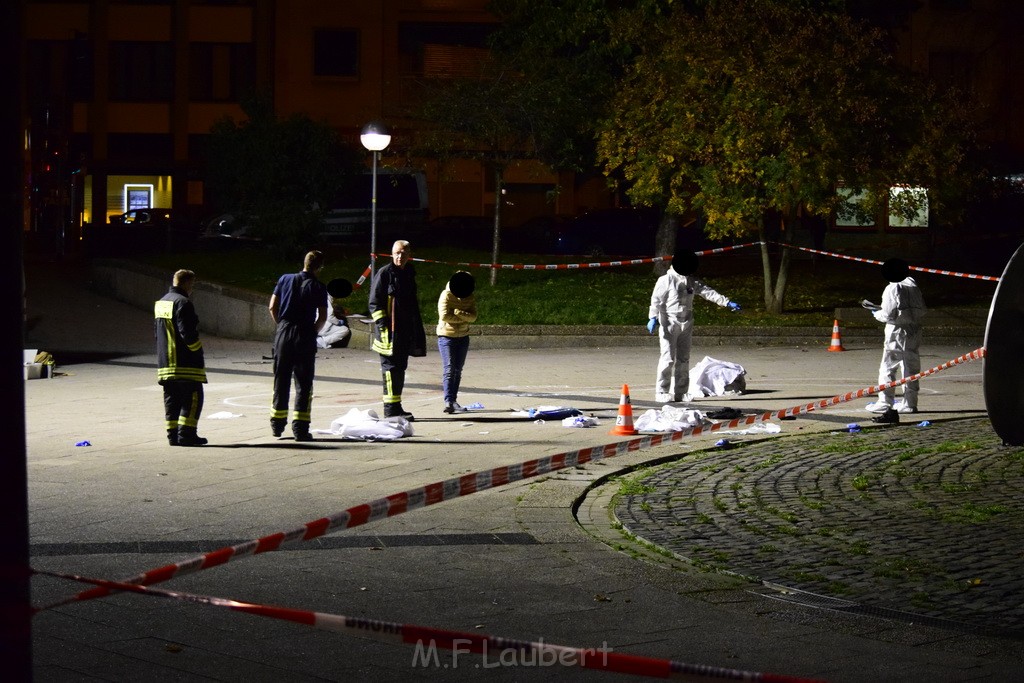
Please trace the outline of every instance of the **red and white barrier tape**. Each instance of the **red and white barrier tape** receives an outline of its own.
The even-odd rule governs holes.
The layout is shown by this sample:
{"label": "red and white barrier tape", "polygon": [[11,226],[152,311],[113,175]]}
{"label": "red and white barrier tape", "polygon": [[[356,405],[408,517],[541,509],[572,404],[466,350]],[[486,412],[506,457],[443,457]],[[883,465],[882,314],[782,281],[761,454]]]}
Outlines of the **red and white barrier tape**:
{"label": "red and white barrier tape", "polygon": [[[418,262],[467,267],[510,270],[572,270],[640,265],[672,260],[672,254],[663,256],[647,257],[634,259],[583,263],[553,264],[524,264],[461,262],[451,262],[417,258],[410,259]],[[852,261],[877,265],[882,265],[881,261],[820,250],[777,242],[771,242],[781,247]],[[998,282],[1000,278],[996,276],[989,276],[915,266],[911,266],[909,270],[978,280]],[[723,253],[739,249],[766,244],[765,242],[758,241],[694,252],[699,256]],[[368,268],[359,282],[364,280],[370,269]],[[389,256],[381,253],[381,257]]]}
{"label": "red and white barrier tape", "polygon": [[538,641],[526,641],[401,623],[350,617],[343,615],[248,603],[223,598],[150,588],[122,582],[115,582],[47,571],[38,571],[34,573],[92,584],[113,591],[123,591],[229,609],[262,617],[292,622],[323,630],[394,644],[414,645],[418,648],[412,665],[427,666],[444,666],[437,657],[437,650],[450,650],[457,657],[472,654],[484,656],[487,667],[526,665],[562,666],[694,682],[732,680],[772,683],[812,683],[813,679],[692,664],[677,661],[616,653],[606,646],[598,648],[579,648]]}
{"label": "red and white barrier tape", "polygon": [[[289,543],[310,540],[335,530],[351,528],[445,501],[562,469],[574,467],[629,452],[637,451],[692,436],[799,415],[877,393],[932,374],[956,365],[985,357],[983,347],[941,365],[903,379],[791,408],[733,419],[707,426],[698,426],[677,432],[647,435],[625,441],[571,451],[461,476],[381,498],[305,524],[292,530],[279,532],[239,544],[222,548],[176,563],[153,569],[127,579],[123,583],[145,586],[163,582],[172,578],[217,566],[239,558],[277,550]],[[73,602],[102,597],[111,593],[107,588],[97,587],[35,610],[37,612]]]}
{"label": "red and white barrier tape", "polygon": [[[850,256],[841,254],[781,243],[774,243],[780,246],[797,250],[853,261],[881,265],[883,261]],[[959,272],[927,268],[914,266],[909,266],[910,270],[915,271],[973,279],[999,282],[1000,277],[971,274]]]}
{"label": "red and white barrier tape", "polygon": [[639,265],[671,260],[672,256],[658,256],[626,260],[621,260],[602,262],[555,264],[501,264],[462,262],[448,262],[417,258],[413,258],[410,260],[426,263],[434,263],[447,265],[493,269],[514,270],[568,270]]}
{"label": "red and white barrier tape", "polygon": [[372,268],[372,262],[364,271],[354,284],[354,288],[359,288],[366,280],[371,272]]}
{"label": "red and white barrier tape", "polygon": [[763,243],[759,241],[753,242],[730,246],[717,248],[695,252],[699,256],[721,253],[743,248],[754,246],[758,246]]}
{"label": "red and white barrier tape", "polygon": [[983,358],[986,350],[982,347],[940,365],[907,377],[884,384],[849,392],[816,402],[812,402],[801,406],[734,419],[728,422],[717,423],[706,428],[700,426],[692,428],[692,434],[696,435],[706,432],[712,432],[736,427],[742,425],[750,425],[774,418],[778,419],[797,416],[818,409],[824,409],[838,404],[865,397],[911,382],[963,363]]}
{"label": "red and white barrier tape", "polygon": [[[635,259],[582,263],[552,264],[524,264],[457,262],[450,262],[418,258],[410,259],[419,262],[458,266],[497,269],[530,270],[569,270],[640,265],[672,260],[672,254],[663,256],[645,257]],[[760,241],[744,244],[718,248],[695,252],[699,256],[721,253],[760,244]]]}

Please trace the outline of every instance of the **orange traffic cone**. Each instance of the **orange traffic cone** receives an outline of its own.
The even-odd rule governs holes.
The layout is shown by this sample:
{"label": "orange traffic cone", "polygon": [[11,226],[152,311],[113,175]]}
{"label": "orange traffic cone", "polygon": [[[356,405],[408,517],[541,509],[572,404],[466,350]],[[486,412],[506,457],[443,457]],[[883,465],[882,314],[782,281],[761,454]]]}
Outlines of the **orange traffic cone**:
{"label": "orange traffic cone", "polygon": [[834,322],[831,340],[829,348],[827,350],[830,352],[841,352],[846,349],[842,346],[839,329],[839,322],[836,318]]}
{"label": "orange traffic cone", "polygon": [[633,418],[628,385],[624,384],[622,388],[622,392],[615,426],[609,433],[613,435],[633,435],[638,433],[633,424]]}

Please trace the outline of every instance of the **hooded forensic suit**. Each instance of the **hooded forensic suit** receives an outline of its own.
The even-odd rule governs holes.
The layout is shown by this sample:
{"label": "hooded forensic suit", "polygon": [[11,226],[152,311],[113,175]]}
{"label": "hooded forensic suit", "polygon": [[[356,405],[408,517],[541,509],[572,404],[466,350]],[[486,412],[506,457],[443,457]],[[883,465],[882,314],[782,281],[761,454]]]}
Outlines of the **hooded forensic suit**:
{"label": "hooded forensic suit", "polygon": [[659,327],[660,356],[658,364],[654,400],[664,402],[681,401],[689,385],[689,360],[693,327],[693,299],[696,294],[725,308],[731,302],[728,298],[702,283],[693,276],[680,274],[675,268],[692,273],[696,271],[696,256],[686,264],[676,264],[657,280],[651,298],[648,318],[657,320]]}
{"label": "hooded forensic suit", "polygon": [[[921,368],[919,351],[922,335],[920,322],[927,310],[921,292],[913,278],[908,276],[909,268],[896,258],[883,264],[883,273],[890,282],[884,289],[879,309],[872,314],[880,322],[885,323],[883,351],[879,372],[879,384],[884,384],[919,373]],[[902,404],[907,412],[916,411],[918,398],[918,380],[904,384]],[[893,407],[895,395],[894,387],[881,392],[878,403]]]}

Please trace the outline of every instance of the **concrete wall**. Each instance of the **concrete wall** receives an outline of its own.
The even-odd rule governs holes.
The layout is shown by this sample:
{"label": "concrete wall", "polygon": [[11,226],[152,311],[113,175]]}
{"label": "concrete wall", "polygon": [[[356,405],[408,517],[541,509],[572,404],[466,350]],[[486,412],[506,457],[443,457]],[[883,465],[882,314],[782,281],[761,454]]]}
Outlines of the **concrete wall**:
{"label": "concrete wall", "polygon": [[[205,282],[200,279],[197,283],[192,296],[200,321],[202,333],[228,338],[255,340],[272,340],[276,327],[268,312],[269,297],[251,291]],[[97,291],[144,310],[152,310],[153,303],[166,293],[172,281],[173,272],[125,261],[96,261],[91,268],[92,285]],[[349,321],[352,331],[351,345],[369,347],[368,326],[359,322],[360,316],[350,316]]]}
{"label": "concrete wall", "polygon": [[[629,326],[568,326],[545,325],[525,326],[471,325],[471,347],[475,349],[597,347],[658,348],[658,336],[648,334],[642,322]],[[228,338],[272,341],[275,328],[267,309],[268,297],[248,290],[223,286],[199,280],[192,295],[200,320],[202,333]],[[173,272],[125,261],[94,261],[91,270],[92,286],[99,292],[150,312],[154,302],[166,293],[171,283]],[[792,345],[827,348],[831,341],[831,328],[785,327],[779,328],[697,326],[694,333],[694,356],[698,358],[702,348],[726,345],[779,346]],[[925,343],[953,343],[980,346],[983,340],[987,311],[980,309],[952,309],[929,312],[925,319]],[[840,321],[843,340],[881,344],[882,328],[863,308],[836,308],[835,317]],[[370,345],[370,321],[362,315],[349,315],[348,319],[352,335],[349,347],[369,349]],[[429,352],[436,350],[434,324],[425,326]]]}

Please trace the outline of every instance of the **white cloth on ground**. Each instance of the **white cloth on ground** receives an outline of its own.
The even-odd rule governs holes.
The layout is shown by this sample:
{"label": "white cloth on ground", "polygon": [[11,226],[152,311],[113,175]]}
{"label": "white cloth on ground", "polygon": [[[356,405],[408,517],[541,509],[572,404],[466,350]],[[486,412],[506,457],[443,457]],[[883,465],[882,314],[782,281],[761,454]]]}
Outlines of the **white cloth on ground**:
{"label": "white cloth on ground", "polygon": [[715,396],[743,393],[746,389],[745,378],[746,371],[741,365],[705,356],[702,360],[690,369],[688,394],[692,397]]}
{"label": "white cloth on ground", "polygon": [[674,407],[666,404],[659,410],[649,409],[637,418],[634,423],[634,428],[639,432],[663,432],[680,431],[705,424],[705,416],[701,411]]}
{"label": "white cloth on ground", "polygon": [[371,441],[380,440],[392,440],[413,435],[414,431],[411,423],[406,418],[396,417],[380,419],[374,410],[360,410],[353,407],[348,413],[333,420],[329,430],[312,430],[316,433],[327,433],[341,436],[347,439],[355,439]]}

